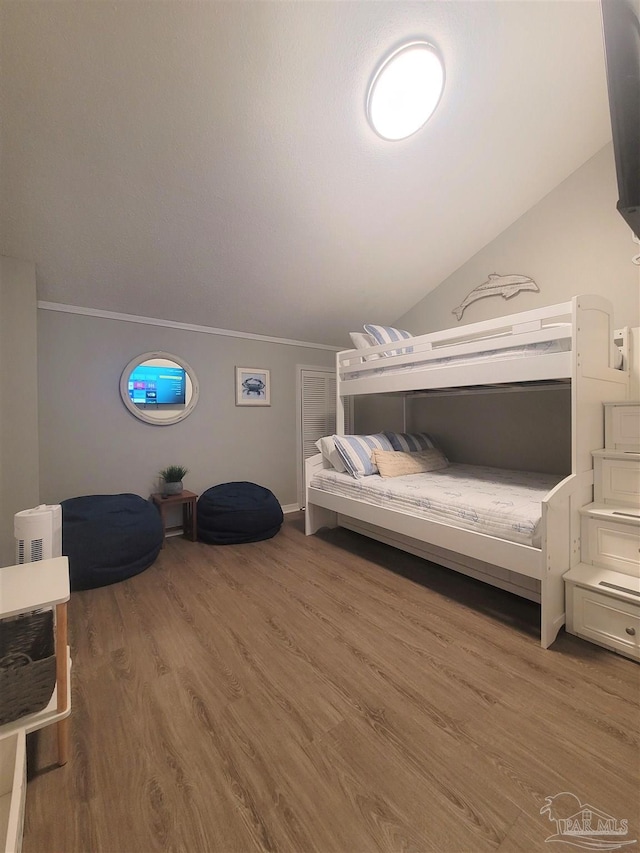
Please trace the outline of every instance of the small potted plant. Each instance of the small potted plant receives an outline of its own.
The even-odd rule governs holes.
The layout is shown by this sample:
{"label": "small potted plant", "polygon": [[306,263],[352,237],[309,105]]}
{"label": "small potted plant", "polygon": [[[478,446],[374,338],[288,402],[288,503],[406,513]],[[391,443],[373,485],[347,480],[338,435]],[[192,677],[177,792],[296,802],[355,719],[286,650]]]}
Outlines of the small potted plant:
{"label": "small potted plant", "polygon": [[163,481],[162,494],[165,496],[181,494],[183,490],[183,479],[189,471],[186,467],[178,465],[170,465],[160,471],[159,474]]}

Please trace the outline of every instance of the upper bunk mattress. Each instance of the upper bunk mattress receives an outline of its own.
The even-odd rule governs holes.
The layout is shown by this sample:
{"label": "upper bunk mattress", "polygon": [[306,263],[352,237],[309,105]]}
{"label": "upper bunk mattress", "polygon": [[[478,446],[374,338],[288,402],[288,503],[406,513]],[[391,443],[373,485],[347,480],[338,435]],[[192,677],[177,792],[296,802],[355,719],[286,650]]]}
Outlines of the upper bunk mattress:
{"label": "upper bunk mattress", "polygon": [[363,501],[371,504],[537,548],[541,547],[539,528],[542,513],[541,502],[546,495],[563,477],[556,474],[535,473],[453,463],[445,469],[390,478],[373,475],[358,479],[332,469],[324,469],[312,477],[310,486],[334,494]]}

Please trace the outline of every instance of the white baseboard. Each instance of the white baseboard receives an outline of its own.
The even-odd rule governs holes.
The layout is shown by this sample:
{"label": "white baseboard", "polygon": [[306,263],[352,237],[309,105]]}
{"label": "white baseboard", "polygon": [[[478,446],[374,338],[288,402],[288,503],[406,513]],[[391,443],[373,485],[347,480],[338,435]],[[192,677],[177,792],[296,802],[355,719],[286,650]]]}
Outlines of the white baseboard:
{"label": "white baseboard", "polygon": [[300,507],[298,503],[283,505],[282,508],[283,513],[286,514],[299,511]]}

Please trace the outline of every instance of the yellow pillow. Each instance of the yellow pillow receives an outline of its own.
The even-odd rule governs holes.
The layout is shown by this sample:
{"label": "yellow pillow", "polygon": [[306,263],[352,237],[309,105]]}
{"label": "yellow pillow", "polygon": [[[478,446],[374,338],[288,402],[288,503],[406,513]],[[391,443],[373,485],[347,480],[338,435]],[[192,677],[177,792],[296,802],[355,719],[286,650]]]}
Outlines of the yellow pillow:
{"label": "yellow pillow", "polygon": [[448,466],[448,461],[440,450],[434,448],[417,452],[387,451],[376,449],[372,451],[373,461],[378,468],[381,476],[386,477],[394,477],[417,473],[427,472],[444,468]]}

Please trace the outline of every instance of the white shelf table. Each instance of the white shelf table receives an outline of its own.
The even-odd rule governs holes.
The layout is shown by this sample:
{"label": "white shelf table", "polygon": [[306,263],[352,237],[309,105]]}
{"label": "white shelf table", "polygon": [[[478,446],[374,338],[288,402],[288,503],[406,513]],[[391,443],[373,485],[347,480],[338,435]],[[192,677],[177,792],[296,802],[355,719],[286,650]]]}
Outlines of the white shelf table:
{"label": "white shelf table", "polygon": [[56,686],[49,704],[41,711],[21,717],[0,727],[0,735],[9,734],[20,729],[29,733],[53,723],[57,724],[58,764],[63,765],[68,761],[68,719],[71,709],[70,675],[71,661],[68,642],[67,619],[67,603],[70,597],[68,559],[66,556],[0,568],[0,619],[48,607],[55,607]]}

